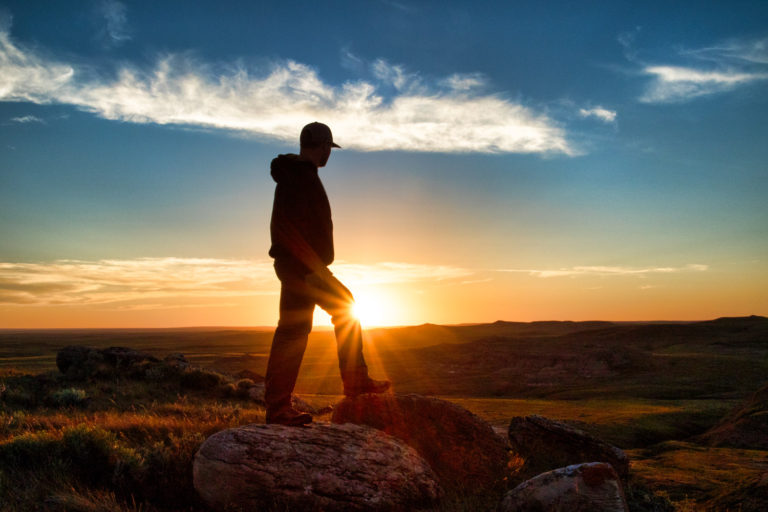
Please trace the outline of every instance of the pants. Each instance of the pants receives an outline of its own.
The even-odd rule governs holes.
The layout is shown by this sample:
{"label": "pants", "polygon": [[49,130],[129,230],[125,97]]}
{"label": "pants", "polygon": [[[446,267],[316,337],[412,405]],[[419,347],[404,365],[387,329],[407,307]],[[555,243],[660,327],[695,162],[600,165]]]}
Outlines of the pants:
{"label": "pants", "polygon": [[276,272],[281,282],[280,317],[272,342],[265,380],[265,400],[268,410],[275,411],[289,405],[312,326],[314,309],[317,304],[331,316],[336,336],[339,365],[343,382],[366,377],[367,369],[362,350],[362,334],[359,321],[352,315],[353,297],[350,291],[329,272],[324,277],[314,274],[303,276],[282,269],[276,264]]}

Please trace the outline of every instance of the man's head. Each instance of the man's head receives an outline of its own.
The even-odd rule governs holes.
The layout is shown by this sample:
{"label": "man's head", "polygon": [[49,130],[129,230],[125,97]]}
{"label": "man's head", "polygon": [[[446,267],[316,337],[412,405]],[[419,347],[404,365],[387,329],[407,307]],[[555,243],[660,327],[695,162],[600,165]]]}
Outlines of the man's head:
{"label": "man's head", "polygon": [[331,152],[332,147],[340,148],[340,146],[334,143],[331,131],[327,125],[318,122],[314,122],[307,125],[302,129],[300,137],[300,155],[302,159],[310,161],[318,167],[323,167],[327,162]]}

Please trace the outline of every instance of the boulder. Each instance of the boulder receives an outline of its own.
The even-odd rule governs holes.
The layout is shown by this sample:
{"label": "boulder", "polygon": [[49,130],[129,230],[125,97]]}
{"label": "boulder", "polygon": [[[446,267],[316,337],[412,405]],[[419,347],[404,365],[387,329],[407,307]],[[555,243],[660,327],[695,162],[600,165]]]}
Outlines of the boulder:
{"label": "boulder", "polygon": [[186,369],[190,367],[190,363],[182,353],[174,353],[166,356],[162,361],[167,365],[182,370]]}
{"label": "boulder", "polygon": [[463,492],[482,493],[501,485],[507,474],[508,454],[505,441],[496,434],[488,423],[458,405],[443,400],[417,395],[370,394],[352,398],[346,398],[333,407],[332,423],[350,423],[368,425],[401,439],[414,448],[428,462],[438,475],[443,486]]}
{"label": "boulder", "polygon": [[247,369],[243,369],[238,372],[233,376],[240,379],[246,378],[250,379],[256,383],[265,383],[265,377],[251,370]]}
{"label": "boulder", "polygon": [[629,470],[629,459],[623,451],[580,430],[566,424],[535,415],[524,417],[516,417],[511,420],[508,431],[511,449],[526,460],[522,470],[526,474],[533,475],[554,469],[580,463],[597,461],[611,464],[621,479],[626,481]]}
{"label": "boulder", "polygon": [[125,347],[110,347],[99,351],[106,362],[112,366],[119,369],[126,369],[140,364],[144,362],[158,363],[159,359],[149,354]]}
{"label": "boulder", "polygon": [[109,377],[118,372],[129,374],[139,372],[143,374],[146,364],[160,363],[158,359],[148,354],[125,347],[111,347],[103,349],[98,349],[82,346],[68,346],[58,351],[56,361],[57,366],[61,372],[71,378],[82,379],[93,377]]}
{"label": "boulder", "polygon": [[573,465],[544,473],[521,484],[507,493],[499,507],[499,512],[627,512],[628,508],[618,476],[613,467],[608,463],[596,462]]}
{"label": "boulder", "polygon": [[442,494],[437,478],[429,466],[414,450],[395,438],[367,426],[316,424],[303,428],[274,425],[251,424],[218,432],[204,442],[194,457],[193,468],[194,486],[204,502],[214,510],[262,510],[277,505],[288,510],[405,510],[433,506]]}

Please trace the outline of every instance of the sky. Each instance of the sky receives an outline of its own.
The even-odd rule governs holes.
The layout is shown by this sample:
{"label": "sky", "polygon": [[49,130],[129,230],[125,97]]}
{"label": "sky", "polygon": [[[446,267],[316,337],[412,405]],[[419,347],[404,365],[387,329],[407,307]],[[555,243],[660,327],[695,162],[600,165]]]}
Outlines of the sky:
{"label": "sky", "polygon": [[[278,154],[297,152],[300,127],[315,120],[329,124],[340,146],[320,173],[332,205],[337,259],[330,268],[355,293],[363,326],[546,320],[693,320],[768,313],[768,2],[526,2],[376,1],[280,2],[64,0],[54,2],[0,1],[0,328],[275,326],[280,288],[269,257],[269,224],[274,187],[268,164]],[[328,324],[327,314],[316,312],[316,324]]]}

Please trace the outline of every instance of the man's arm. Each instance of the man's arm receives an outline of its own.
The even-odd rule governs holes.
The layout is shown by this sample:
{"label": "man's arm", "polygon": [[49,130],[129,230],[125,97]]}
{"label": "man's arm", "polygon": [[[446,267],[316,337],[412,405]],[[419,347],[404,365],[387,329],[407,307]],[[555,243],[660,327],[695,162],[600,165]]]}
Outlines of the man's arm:
{"label": "man's arm", "polygon": [[318,273],[329,272],[321,259],[307,241],[309,231],[311,223],[308,199],[302,194],[299,187],[286,184],[279,184],[276,189],[271,223],[272,241],[273,245],[288,253],[292,259],[306,267],[307,272],[313,272]]}

